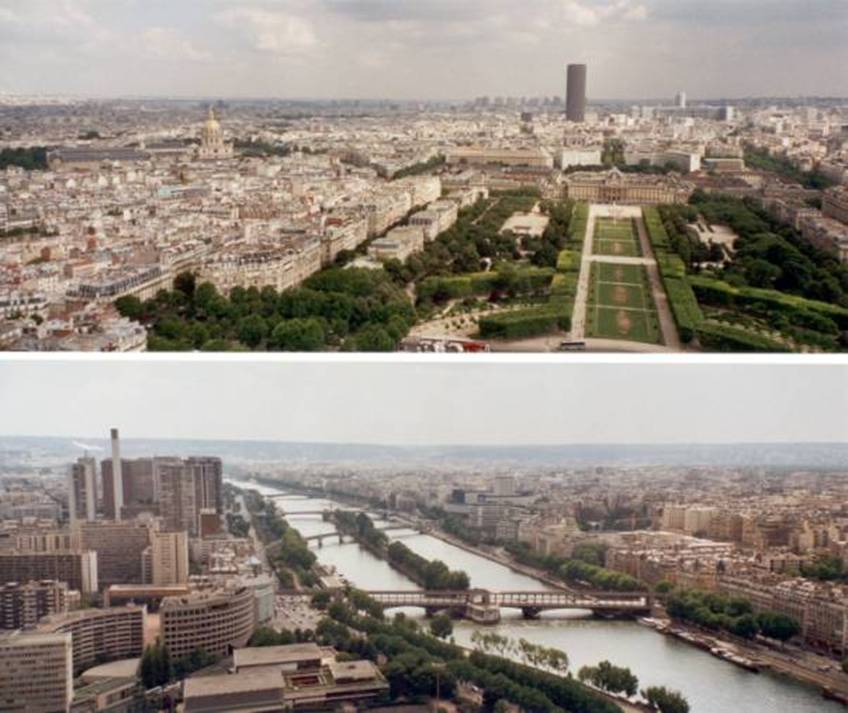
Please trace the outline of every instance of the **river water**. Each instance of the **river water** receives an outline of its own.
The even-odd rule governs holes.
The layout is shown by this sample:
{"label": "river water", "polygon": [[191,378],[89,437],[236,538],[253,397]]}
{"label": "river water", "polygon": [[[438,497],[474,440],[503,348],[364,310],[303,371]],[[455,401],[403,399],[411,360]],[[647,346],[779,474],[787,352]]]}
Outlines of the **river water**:
{"label": "river water", "polygon": [[[693,713],[845,713],[842,705],[822,699],[818,691],[767,672],[753,674],[714,657],[707,653],[633,622],[596,620],[578,612],[545,612],[539,620],[523,620],[519,611],[503,610],[501,624],[488,628],[516,640],[520,638],[566,651],[574,673],[582,666],[606,659],[617,665],[627,666],[639,677],[640,686],[663,685],[680,690],[688,698]],[[403,531],[388,532],[391,539],[399,539],[411,549],[424,557],[442,559],[450,568],[466,570],[473,586],[495,590],[531,590],[548,588],[544,583],[434,537]],[[320,563],[333,566],[356,586],[367,590],[416,589],[417,585],[355,543],[326,539],[322,547],[313,546]],[[305,536],[336,531],[334,527],[317,516],[296,516],[297,511],[313,511],[340,505],[329,500],[282,495],[280,490],[263,486],[250,486],[274,498],[280,509],[289,514],[288,521]],[[472,634],[479,626],[460,620],[453,625],[456,642],[470,645]],[[423,611],[412,609],[407,614],[418,618],[423,617]]]}

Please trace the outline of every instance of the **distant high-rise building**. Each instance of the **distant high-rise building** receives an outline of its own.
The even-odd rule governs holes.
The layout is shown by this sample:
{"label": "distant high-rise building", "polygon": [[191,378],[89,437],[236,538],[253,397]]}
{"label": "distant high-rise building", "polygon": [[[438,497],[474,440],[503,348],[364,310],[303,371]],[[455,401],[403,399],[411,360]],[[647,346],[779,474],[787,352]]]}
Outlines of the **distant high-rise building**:
{"label": "distant high-rise building", "polygon": [[188,580],[189,572],[188,537],[185,531],[173,532],[151,531],[151,544],[146,553],[149,558],[149,568],[146,579],[150,584],[162,586],[185,584]]}
{"label": "distant high-rise building", "polygon": [[675,103],[678,108],[685,109],[687,106],[687,93],[682,91],[677,94]]}
{"label": "distant high-rise building", "polygon": [[587,87],[587,65],[583,64],[568,64],[567,69],[566,112],[566,117],[569,121],[581,123],[585,121],[586,105],[587,101],[586,97]]}
{"label": "distant high-rise building", "polygon": [[94,521],[96,517],[96,475],[97,465],[95,459],[90,457],[84,457],[79,459],[71,467],[68,480],[68,502],[69,516],[71,523],[81,520]]}
{"label": "distant high-rise building", "polygon": [[222,511],[222,461],[217,457],[196,457],[183,460],[164,461],[157,464],[160,512],[167,529],[177,531],[185,530],[192,536],[197,536],[200,530],[200,516],[203,511],[213,511],[219,515]]}
{"label": "distant high-rise building", "polygon": [[220,514],[223,509],[223,495],[222,480],[223,472],[221,459],[217,457],[191,457],[185,460],[186,465],[193,473],[195,482],[196,498],[198,509],[207,510],[213,509]]}
{"label": "distant high-rise building", "polygon": [[[121,517],[132,517],[146,511],[157,514],[154,470],[156,458],[138,458],[136,459],[120,459],[122,503]],[[103,512],[107,519],[116,520],[115,506],[115,472],[112,459],[106,459],[101,462],[101,476],[103,491]]]}
{"label": "distant high-rise building", "polygon": [[185,530],[192,536],[196,536],[198,528],[198,516],[199,510],[196,500],[195,483],[191,473],[180,460],[167,463],[160,463],[158,467],[160,502],[160,511],[164,525],[167,529],[176,531]]}

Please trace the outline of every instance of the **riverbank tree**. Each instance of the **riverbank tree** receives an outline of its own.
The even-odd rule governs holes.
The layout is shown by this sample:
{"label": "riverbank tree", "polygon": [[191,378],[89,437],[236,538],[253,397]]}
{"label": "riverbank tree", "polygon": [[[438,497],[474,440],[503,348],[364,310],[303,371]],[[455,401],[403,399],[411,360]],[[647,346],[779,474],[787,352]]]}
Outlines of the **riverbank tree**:
{"label": "riverbank tree", "polygon": [[483,689],[485,709],[492,709],[498,700],[507,700],[526,710],[541,713],[621,713],[621,708],[592,691],[577,680],[547,672],[478,651],[469,654],[460,647],[437,639],[421,631],[414,621],[397,617],[391,621],[381,621],[357,614],[352,606],[342,604],[331,614],[332,618],[323,620],[317,630],[319,642],[374,661],[386,659],[383,669],[391,686],[391,696],[396,699],[400,696],[431,697],[435,695],[437,680],[443,693],[452,692],[459,681],[471,683]]}
{"label": "riverbank tree", "polygon": [[606,591],[641,591],[645,589],[643,584],[628,574],[611,570],[597,564],[603,556],[603,547],[585,545],[575,550],[571,558],[549,555],[544,556],[534,552],[525,543],[509,543],[504,548],[519,562],[546,571],[571,584],[586,585]]}
{"label": "riverbank tree", "polygon": [[579,680],[590,683],[596,687],[614,694],[620,694],[630,697],[635,696],[639,689],[638,679],[629,668],[618,667],[605,660],[601,662],[596,666],[583,666],[578,673]]}
{"label": "riverbank tree", "polygon": [[414,552],[401,542],[395,541],[387,547],[387,557],[389,562],[405,572],[427,589],[436,590],[467,590],[470,585],[469,577],[465,572],[457,570],[450,570],[446,564],[440,560],[429,560]]}
{"label": "riverbank tree", "polygon": [[751,602],[743,597],[730,597],[721,593],[682,588],[671,592],[666,601],[666,611],[673,619],[693,624],[709,630],[722,631],[747,639],[753,639],[759,634],[783,642],[787,641],[800,633],[800,626],[795,619],[779,612],[765,611],[754,614]]}

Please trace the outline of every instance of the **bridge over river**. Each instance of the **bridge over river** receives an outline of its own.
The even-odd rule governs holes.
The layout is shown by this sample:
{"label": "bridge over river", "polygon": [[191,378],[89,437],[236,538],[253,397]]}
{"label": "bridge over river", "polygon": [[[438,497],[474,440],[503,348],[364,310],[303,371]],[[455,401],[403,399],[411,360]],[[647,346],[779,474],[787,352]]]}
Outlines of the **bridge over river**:
{"label": "bridge over river", "polygon": [[[430,615],[445,610],[481,623],[497,623],[500,619],[500,608],[519,609],[526,618],[536,618],[542,611],[568,609],[590,611],[595,615],[607,618],[631,617],[649,614],[652,606],[651,595],[644,592],[626,593],[564,590],[508,591],[492,591],[483,589],[453,590],[387,590],[365,591],[368,595],[388,609],[404,607],[421,607]],[[285,595],[311,597],[315,591],[289,592]]]}
{"label": "bridge over river", "polygon": [[[336,531],[323,533],[308,536],[303,539],[308,542],[317,542],[319,547],[323,546],[324,540],[332,540],[337,538],[340,543],[344,543],[346,535],[350,540],[352,537],[342,532]],[[374,529],[380,532],[405,531],[412,530],[420,533],[420,529],[414,524],[400,523],[377,527]]]}

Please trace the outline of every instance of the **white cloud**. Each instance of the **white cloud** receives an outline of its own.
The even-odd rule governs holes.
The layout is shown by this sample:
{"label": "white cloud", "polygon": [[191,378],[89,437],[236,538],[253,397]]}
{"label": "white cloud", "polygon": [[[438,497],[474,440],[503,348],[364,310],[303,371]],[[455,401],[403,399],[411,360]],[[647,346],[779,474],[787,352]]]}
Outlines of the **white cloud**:
{"label": "white cloud", "polygon": [[0,25],[3,25],[17,23],[21,21],[17,14],[8,8],[4,8],[0,7]]}
{"label": "white cloud", "polygon": [[587,0],[561,0],[561,6],[566,20],[585,27],[594,27],[606,21],[616,21],[621,20],[630,21],[643,20],[647,18],[647,9],[645,5],[631,0],[616,0],[600,2],[591,2]]}
{"label": "white cloud", "polygon": [[311,50],[319,46],[319,41],[311,23],[305,19],[285,12],[246,7],[229,9],[216,15],[215,19],[220,25],[245,32],[256,50],[278,55],[297,55]]}
{"label": "white cloud", "polygon": [[154,27],[145,31],[142,36],[143,50],[150,56],[157,59],[172,60],[204,61],[212,58],[212,53],[198,48],[178,31],[172,28]]}

